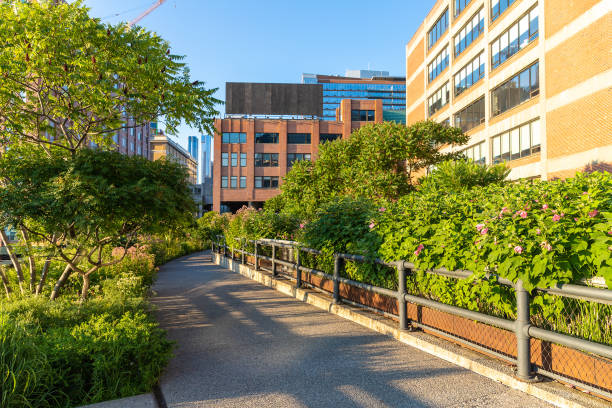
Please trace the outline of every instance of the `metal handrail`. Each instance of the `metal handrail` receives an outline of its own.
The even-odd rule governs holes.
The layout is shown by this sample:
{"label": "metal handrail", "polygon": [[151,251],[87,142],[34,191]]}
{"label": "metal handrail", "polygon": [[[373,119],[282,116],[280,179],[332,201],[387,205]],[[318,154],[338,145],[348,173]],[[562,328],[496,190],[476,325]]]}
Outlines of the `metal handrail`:
{"label": "metal handrail", "polygon": [[[333,275],[301,265],[300,253],[322,254],[319,250],[305,247],[295,241],[264,239],[251,240],[236,238],[240,243],[240,249],[231,248],[233,259],[234,251],[241,253],[243,265],[247,254],[255,257],[255,270],[259,270],[261,258],[271,262],[273,276],[278,274],[276,265],[281,265],[296,271],[297,288],[302,285],[302,272],[310,273],[333,281],[333,303],[340,303],[339,284],[341,283],[357,287],[367,291],[397,299],[398,305],[399,330],[405,330],[409,328],[407,316],[407,302],[427,307],[458,316],[504,329],[514,333],[517,341],[517,355],[516,359],[504,355],[505,360],[515,361],[517,365],[517,377],[526,381],[533,380],[535,371],[547,375],[548,371],[531,366],[530,338],[557,343],[575,349],[612,359],[612,347],[607,345],[539,328],[530,324],[530,294],[524,289],[521,281],[514,282],[491,273],[485,274],[481,279],[492,280],[502,285],[514,288],[516,294],[517,310],[517,320],[510,320],[446,304],[433,300],[408,294],[406,288],[406,270],[414,271],[418,270],[413,263],[405,261],[388,262],[359,255],[338,253],[333,254],[334,260],[334,270]],[[341,277],[339,272],[343,269],[345,261],[351,261],[365,263],[375,263],[396,268],[398,275],[398,287],[396,291]],[[536,290],[557,295],[604,303],[612,303],[612,290],[565,283],[549,288],[536,288]],[[424,271],[429,274],[459,279],[465,279],[473,276],[473,272],[466,270],[448,270],[444,268],[435,268]],[[276,248],[288,248],[296,250],[296,261],[288,261],[277,258]],[[259,254],[259,246],[272,246],[272,257]],[[253,254],[244,250],[244,242],[253,243],[255,250]],[[219,250],[231,249],[224,243],[213,243],[213,251],[216,244]],[[612,397],[612,393],[600,390],[595,391],[607,397]],[[565,381],[572,382],[580,386],[584,385],[570,378],[563,377]],[[414,322],[414,326],[431,328],[418,322]],[[473,344],[459,338],[457,339],[467,344]],[[584,384],[587,388],[594,390],[589,384]],[[490,351],[496,355],[500,353]]]}

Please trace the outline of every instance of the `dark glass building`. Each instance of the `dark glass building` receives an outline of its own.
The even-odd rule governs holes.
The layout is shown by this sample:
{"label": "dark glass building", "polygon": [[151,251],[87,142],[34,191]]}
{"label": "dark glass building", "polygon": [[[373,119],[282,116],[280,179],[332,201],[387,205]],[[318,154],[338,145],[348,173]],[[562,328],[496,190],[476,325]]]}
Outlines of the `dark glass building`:
{"label": "dark glass building", "polygon": [[406,110],[406,85],[404,77],[390,77],[386,71],[365,71],[347,71],[347,76],[336,76],[312,74],[302,74],[302,84],[321,84],[323,88],[323,119],[329,121],[336,121],[336,111],[340,106],[341,99],[370,100],[381,99],[383,103],[383,110],[390,111]]}

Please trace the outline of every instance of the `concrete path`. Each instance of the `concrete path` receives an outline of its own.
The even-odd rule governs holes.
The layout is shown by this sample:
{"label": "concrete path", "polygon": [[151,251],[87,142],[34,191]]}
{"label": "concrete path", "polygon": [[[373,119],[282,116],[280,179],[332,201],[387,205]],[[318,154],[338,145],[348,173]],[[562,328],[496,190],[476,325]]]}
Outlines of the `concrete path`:
{"label": "concrete path", "polygon": [[213,264],[208,253],[200,253],[176,260],[162,267],[155,288],[158,294],[154,301],[160,323],[177,343],[175,355],[161,381],[161,388],[169,407],[478,407],[512,408],[521,407],[549,407],[546,403],[398,342],[390,338],[281,294]]}

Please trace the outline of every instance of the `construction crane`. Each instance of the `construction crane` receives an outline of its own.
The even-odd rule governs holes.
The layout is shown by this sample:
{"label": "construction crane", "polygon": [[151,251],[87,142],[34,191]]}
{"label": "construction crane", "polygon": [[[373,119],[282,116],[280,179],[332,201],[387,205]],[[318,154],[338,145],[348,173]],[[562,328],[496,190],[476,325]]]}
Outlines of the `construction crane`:
{"label": "construction crane", "polygon": [[154,4],[136,18],[128,23],[128,27],[132,27],[133,25],[137,23],[157,8],[163,4],[166,0],[157,0]]}

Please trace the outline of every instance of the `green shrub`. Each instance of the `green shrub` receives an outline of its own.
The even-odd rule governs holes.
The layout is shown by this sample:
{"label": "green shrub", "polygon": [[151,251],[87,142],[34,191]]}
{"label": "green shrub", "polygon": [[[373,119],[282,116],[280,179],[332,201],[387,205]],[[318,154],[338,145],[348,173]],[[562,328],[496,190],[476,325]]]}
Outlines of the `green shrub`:
{"label": "green shrub", "polygon": [[432,173],[421,179],[418,189],[421,193],[440,191],[447,192],[455,192],[468,190],[478,186],[482,187],[491,184],[503,185],[506,181],[506,177],[510,174],[510,169],[503,163],[495,165],[480,165],[470,160],[456,160],[443,162],[436,166]]}

